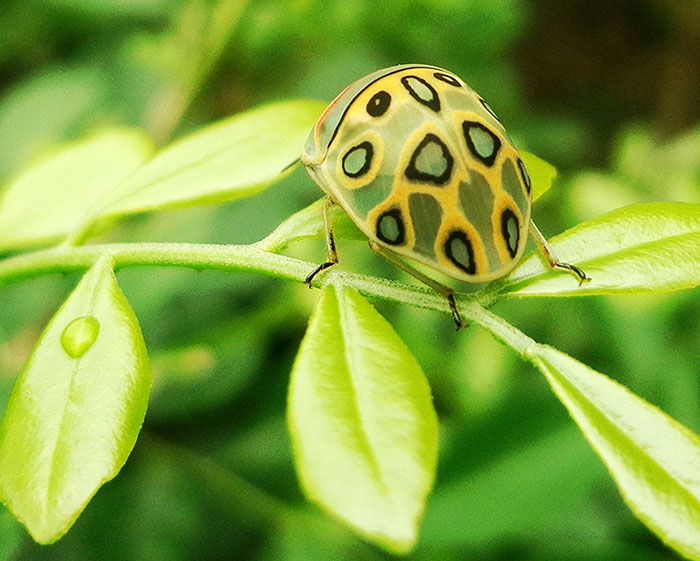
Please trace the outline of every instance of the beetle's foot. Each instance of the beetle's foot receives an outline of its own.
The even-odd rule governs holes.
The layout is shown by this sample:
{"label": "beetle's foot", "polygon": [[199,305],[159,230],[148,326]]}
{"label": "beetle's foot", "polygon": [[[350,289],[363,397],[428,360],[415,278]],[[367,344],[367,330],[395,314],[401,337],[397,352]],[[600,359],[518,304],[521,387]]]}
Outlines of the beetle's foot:
{"label": "beetle's foot", "polygon": [[565,270],[577,276],[580,286],[585,282],[590,282],[591,280],[582,269],[575,265],[561,262],[555,264],[555,267]]}
{"label": "beetle's foot", "polygon": [[330,267],[337,264],[337,262],[329,261],[325,261],[327,262],[322,263],[317,267],[310,273],[305,277],[305,282],[309,288],[313,288],[312,283],[313,279],[321,272]]}
{"label": "beetle's foot", "polygon": [[470,325],[464,322],[461,317],[457,308],[455,299],[453,293],[449,293],[447,297],[449,304],[452,317],[456,325],[456,330],[467,327]]}

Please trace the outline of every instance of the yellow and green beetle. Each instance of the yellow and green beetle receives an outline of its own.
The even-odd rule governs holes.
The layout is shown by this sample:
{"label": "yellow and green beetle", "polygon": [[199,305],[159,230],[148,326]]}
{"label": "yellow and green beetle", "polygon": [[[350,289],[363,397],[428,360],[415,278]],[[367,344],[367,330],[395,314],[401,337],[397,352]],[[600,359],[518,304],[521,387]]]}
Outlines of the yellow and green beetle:
{"label": "yellow and green beetle", "polygon": [[551,266],[570,270],[582,281],[588,279],[579,267],[559,262],[531,220],[531,185],[527,169],[497,116],[483,99],[460,78],[441,68],[423,65],[400,65],[377,71],[347,86],[325,110],[310,133],[300,159],[309,174],[327,195],[326,216],[328,259],[307,277],[307,284],[320,271],[338,262],[327,207],[336,202],[368,237],[373,249],[446,296],[458,327],[462,324],[454,302],[453,290],[418,271],[400,258],[408,257],[450,277],[472,283],[490,281],[506,275],[520,259],[526,246],[528,227]]}

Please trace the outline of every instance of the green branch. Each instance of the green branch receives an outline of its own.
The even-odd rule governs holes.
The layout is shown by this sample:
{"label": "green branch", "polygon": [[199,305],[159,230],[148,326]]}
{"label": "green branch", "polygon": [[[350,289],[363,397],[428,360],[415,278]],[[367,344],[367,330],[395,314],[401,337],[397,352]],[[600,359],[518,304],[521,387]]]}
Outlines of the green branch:
{"label": "green branch", "polygon": [[[12,257],[0,262],[0,285],[46,274],[88,270],[101,256],[108,256],[113,260],[115,269],[136,266],[175,266],[192,268],[198,270],[209,269],[227,272],[240,271],[251,271],[303,283],[306,276],[317,264],[263,250],[257,244],[245,245],[229,245],[166,243],[128,243],[79,246],[62,246]],[[333,268],[319,276],[314,282],[315,286],[322,287],[329,283],[336,283],[351,287],[367,296],[450,314],[447,300],[426,287],[414,285],[343,271],[338,268]],[[458,307],[465,317],[489,329],[495,328],[500,333],[498,337],[503,340],[505,336],[502,332],[506,324],[491,314],[479,305],[474,295],[460,295],[458,299]],[[507,339],[512,346],[523,347],[523,341],[515,345]]]}

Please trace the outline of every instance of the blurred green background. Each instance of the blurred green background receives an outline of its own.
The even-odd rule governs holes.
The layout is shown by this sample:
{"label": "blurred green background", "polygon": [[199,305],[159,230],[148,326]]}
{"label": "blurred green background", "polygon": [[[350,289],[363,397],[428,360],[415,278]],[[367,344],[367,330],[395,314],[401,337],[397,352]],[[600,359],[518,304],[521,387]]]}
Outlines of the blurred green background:
{"label": "blurred green background", "polygon": [[[348,83],[380,67],[412,62],[440,65],[458,74],[487,99],[519,144],[551,162],[561,171],[557,185],[534,206],[533,216],[547,236],[609,210],[632,202],[674,200],[700,203],[700,5],[694,0],[529,1],[423,0],[416,1],[260,0],[221,2],[198,0],[3,0],[0,15],[0,176],[3,185],[32,160],[61,143],[98,128],[118,124],[144,128],[161,145],[214,120],[272,99],[306,97],[330,100]],[[305,502],[298,488],[283,414],[290,368],[318,293],[302,286],[254,275],[153,268],[124,270],[117,277],[140,320],[157,378],[140,441],[119,477],[101,489],[70,532],[54,546],[38,547],[6,510],[0,510],[0,560],[212,560],[383,559],[391,556],[361,541]],[[605,470],[538,373],[475,326],[456,334],[447,316],[376,303],[416,355],[429,378],[441,420],[441,454],[436,487],[427,508],[419,545],[407,559],[545,560],[677,559],[626,508]],[[695,290],[664,295],[506,302],[494,310],[539,341],[551,344],[617,379],[694,430],[700,432],[700,293]],[[104,241],[162,241],[246,243],[260,239],[285,218],[321,195],[301,169],[254,198],[217,206],[164,212],[128,220],[103,237]],[[0,287],[0,407],[40,331],[79,278],[67,274]],[[401,274],[371,254],[365,244],[340,240],[341,267],[395,277]],[[315,262],[324,259],[322,240],[291,246],[289,253]]]}

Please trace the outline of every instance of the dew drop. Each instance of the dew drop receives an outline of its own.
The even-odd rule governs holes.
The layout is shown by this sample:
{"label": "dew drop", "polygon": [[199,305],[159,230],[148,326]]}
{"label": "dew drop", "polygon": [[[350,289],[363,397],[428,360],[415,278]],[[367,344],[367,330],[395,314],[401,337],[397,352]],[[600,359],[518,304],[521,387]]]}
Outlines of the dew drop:
{"label": "dew drop", "polygon": [[79,358],[91,347],[97,338],[100,328],[99,321],[93,316],[83,316],[74,319],[65,327],[61,335],[60,340],[62,346],[66,353],[73,358]]}

